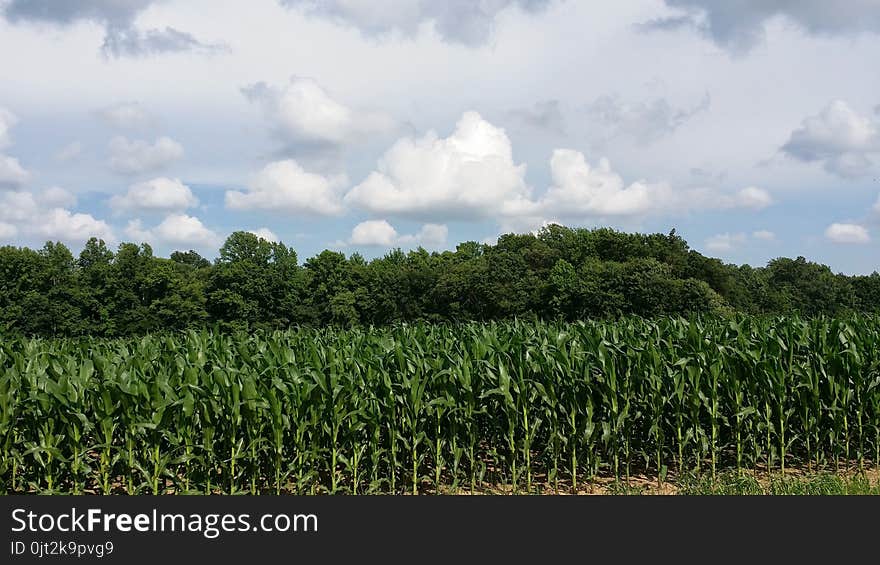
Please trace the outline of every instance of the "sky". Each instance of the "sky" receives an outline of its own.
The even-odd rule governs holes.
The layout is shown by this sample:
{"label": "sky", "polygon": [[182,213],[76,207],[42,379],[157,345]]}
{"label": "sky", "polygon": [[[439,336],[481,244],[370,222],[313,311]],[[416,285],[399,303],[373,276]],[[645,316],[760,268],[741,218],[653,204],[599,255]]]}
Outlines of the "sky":
{"label": "sky", "polygon": [[47,240],[62,241],[76,252],[92,236],[111,244],[148,242],[159,256],[190,248],[212,258],[228,234],[241,229],[293,246],[302,261],[327,248],[376,258],[393,248],[453,249],[462,241],[494,242],[501,233],[536,231],[548,223],[654,233],[675,230],[696,250],[728,262],[762,265],[776,256],[805,256],[846,274],[868,274],[880,266],[880,0],[624,0],[600,3],[571,0],[107,0],[0,0],[0,243],[38,248]]}

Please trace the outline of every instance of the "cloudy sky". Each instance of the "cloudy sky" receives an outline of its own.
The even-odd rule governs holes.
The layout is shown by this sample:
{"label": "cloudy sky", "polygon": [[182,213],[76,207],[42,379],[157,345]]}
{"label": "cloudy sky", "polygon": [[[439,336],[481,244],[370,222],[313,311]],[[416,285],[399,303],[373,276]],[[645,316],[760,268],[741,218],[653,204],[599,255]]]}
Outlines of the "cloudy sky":
{"label": "cloudy sky", "polygon": [[212,258],[226,235],[241,228],[294,246],[302,259],[328,247],[377,257],[393,247],[447,249],[464,240],[493,241],[500,233],[533,231],[548,222],[654,232],[675,229],[698,250],[728,261],[761,265],[773,257],[805,255],[849,274],[880,270],[880,0],[625,0],[601,3],[572,0],[115,0],[0,0],[0,244],[39,246],[48,239],[64,241],[76,251],[92,235],[112,243],[148,241],[162,256],[176,249],[195,249]]}

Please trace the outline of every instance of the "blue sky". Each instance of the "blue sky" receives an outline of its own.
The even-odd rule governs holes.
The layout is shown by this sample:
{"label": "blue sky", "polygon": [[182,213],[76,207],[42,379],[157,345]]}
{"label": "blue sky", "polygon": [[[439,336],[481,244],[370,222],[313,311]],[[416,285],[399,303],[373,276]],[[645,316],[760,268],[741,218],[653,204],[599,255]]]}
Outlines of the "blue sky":
{"label": "blue sky", "polygon": [[696,250],[733,262],[761,265],[773,257],[804,255],[845,273],[870,273],[880,264],[880,74],[880,3],[770,0],[629,0],[604,4],[559,0],[462,0],[440,3],[423,0],[256,0],[246,3],[223,0],[0,0],[0,244],[39,246],[48,239],[63,241],[77,251],[91,235],[110,242],[147,241],[163,256],[176,249],[195,249],[212,258],[223,239],[237,229],[252,230],[294,246],[302,260],[328,247],[373,258],[393,247],[450,249],[463,240],[493,241],[500,233],[533,231],[550,222],[654,232],[675,228]]}

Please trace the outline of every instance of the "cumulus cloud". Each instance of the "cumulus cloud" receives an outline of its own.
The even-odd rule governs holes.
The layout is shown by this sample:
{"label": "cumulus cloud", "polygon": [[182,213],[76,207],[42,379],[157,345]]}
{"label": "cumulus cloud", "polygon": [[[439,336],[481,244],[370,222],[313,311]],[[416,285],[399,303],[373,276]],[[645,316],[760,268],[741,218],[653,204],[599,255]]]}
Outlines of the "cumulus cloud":
{"label": "cumulus cloud", "polygon": [[851,219],[843,222],[837,222],[828,226],[825,231],[825,238],[835,243],[846,244],[862,244],[869,243],[871,240],[869,228],[876,228],[880,223],[880,195],[865,215],[855,220]]}
{"label": "cumulus cloud", "polygon": [[75,206],[77,202],[77,196],[65,189],[60,187],[55,186],[46,189],[39,193],[37,197],[39,203],[50,208],[67,208]]}
{"label": "cumulus cloud", "polygon": [[772,198],[766,190],[750,186],[730,195],[709,189],[675,190],[666,183],[640,180],[627,184],[606,159],[600,159],[597,166],[590,165],[583,153],[570,149],[558,149],[553,152],[550,163],[552,184],[540,198],[534,198],[524,179],[526,165],[514,163],[510,141],[504,130],[494,126],[474,112],[467,112],[460,119],[454,132],[448,138],[441,138],[433,131],[418,139],[406,137],[394,144],[379,161],[377,169],[344,196],[344,203],[378,215],[406,217],[428,221],[439,219],[477,220],[495,218],[504,226],[530,229],[552,219],[579,220],[591,218],[635,216],[703,209],[762,209],[772,204]]}
{"label": "cumulus cloud", "polygon": [[4,191],[0,193],[0,221],[4,221],[16,223],[32,223],[38,219],[37,216],[40,210],[40,207],[32,192],[24,191]]}
{"label": "cumulus cloud", "polygon": [[648,101],[626,102],[616,95],[609,95],[598,98],[586,106],[585,110],[591,132],[606,141],[619,136],[626,136],[641,145],[646,145],[671,134],[694,117],[709,108],[711,103],[710,95],[706,93],[700,102],[692,107],[684,108],[674,107],[666,98],[657,98]]}
{"label": "cumulus cloud", "polygon": [[221,243],[221,239],[218,234],[204,225],[198,218],[184,214],[171,214],[155,227],[146,229],[139,219],[130,221],[125,230],[127,236],[141,242],[209,248],[215,247]]}
{"label": "cumulus cloud", "polygon": [[514,164],[510,140],[504,130],[489,123],[475,112],[466,112],[458,122],[454,131],[448,138],[440,138],[434,130],[419,138],[406,137],[397,141],[379,161],[378,168],[345,196],[345,203],[378,214],[392,214],[429,220],[437,218],[480,219],[499,214],[507,207],[514,207],[529,196],[529,190],[524,180],[526,166]]}
{"label": "cumulus cloud", "polygon": [[736,233],[732,234],[728,233],[724,233],[708,237],[705,243],[705,246],[707,250],[715,252],[725,252],[730,251],[736,247],[746,242],[747,238],[746,233]]}
{"label": "cumulus cloud", "polygon": [[308,78],[292,77],[288,84],[279,88],[260,82],[243,88],[242,92],[248,100],[260,106],[273,131],[287,144],[301,148],[324,149],[334,148],[363,139],[371,135],[391,132],[396,126],[395,121],[384,113],[354,109],[336,100],[317,82]]}
{"label": "cumulus cloud", "polygon": [[566,225],[565,221],[558,218],[546,217],[539,215],[534,215],[530,216],[508,217],[500,219],[499,224],[500,229],[498,234],[492,236],[488,236],[481,241],[484,243],[491,243],[493,246],[497,241],[498,235],[506,233],[530,233],[537,236],[543,228],[552,225]]}
{"label": "cumulus cloud", "polygon": [[627,186],[620,175],[612,171],[610,163],[607,159],[601,159],[597,167],[590,166],[582,153],[568,149],[556,149],[551,158],[551,171],[553,183],[539,205],[543,214],[554,214],[570,217],[607,216],[621,216],[643,214],[659,203],[672,197],[672,191],[667,184],[650,184],[642,181],[638,181]]}
{"label": "cumulus cloud", "polygon": [[109,201],[110,208],[116,213],[131,212],[163,212],[182,211],[198,205],[198,201],[189,187],[176,178],[159,177],[148,181],[134,184],[130,186],[126,194],[113,196]]}
{"label": "cumulus cloud", "polygon": [[279,242],[280,238],[273,232],[269,228],[263,227],[249,232],[264,240],[275,243]]}
{"label": "cumulus cloud", "polygon": [[432,247],[438,247],[446,244],[448,237],[448,227],[443,224],[433,224],[429,223],[423,225],[417,233],[413,235],[403,235],[399,240],[400,244],[414,243],[420,245]]}
{"label": "cumulus cloud", "polygon": [[417,233],[408,235],[400,235],[392,225],[385,220],[370,220],[358,224],[353,229],[348,243],[352,245],[385,247],[415,245],[434,247],[445,245],[448,237],[448,229],[446,225],[434,224],[424,224]]}
{"label": "cumulus cloud", "polygon": [[29,172],[24,169],[16,158],[0,154],[0,189],[5,188],[17,188],[21,186],[28,180],[30,176]]}
{"label": "cumulus cloud", "polygon": [[329,177],[305,171],[295,160],[283,160],[270,163],[254,176],[245,191],[227,191],[225,195],[226,208],[234,210],[267,210],[295,214],[314,214],[328,216],[342,214],[343,208],[339,191],[348,180],[343,176]]}
{"label": "cumulus cloud", "polygon": [[544,9],[552,0],[460,0],[441,2],[434,0],[386,0],[379,3],[369,0],[280,0],[282,5],[303,10],[307,14],[325,18],[338,23],[355,27],[367,36],[379,36],[396,32],[409,37],[415,36],[423,24],[431,25],[441,38],[452,43],[476,46],[486,43],[491,37],[498,15],[507,8],[517,8],[528,13],[535,13]]}
{"label": "cumulus cloud", "polygon": [[742,232],[717,234],[709,237],[704,241],[706,250],[713,252],[722,253],[731,251],[744,245],[750,241],[760,241],[765,244],[775,240],[776,236],[774,232],[766,230],[758,230],[748,234]]}
{"label": "cumulus cloud", "polygon": [[0,149],[4,149],[12,143],[10,131],[17,122],[17,117],[10,111],[0,106]]}
{"label": "cumulus cloud", "polygon": [[880,33],[880,4],[873,0],[855,0],[847,3],[845,9],[836,3],[825,0],[740,0],[735,2],[730,0],[665,0],[667,5],[678,10],[675,15],[650,21],[641,25],[643,29],[665,31],[682,28],[695,29],[723,48],[735,53],[745,53],[764,40],[768,21],[777,17],[785,18],[809,34],[832,36],[841,36],[864,32]]}
{"label": "cumulus cloud", "polygon": [[90,214],[73,212],[67,208],[76,204],[75,196],[62,188],[54,187],[37,193],[26,191],[12,191],[0,192],[0,222],[12,226],[16,233],[46,240],[59,240],[67,242],[82,242],[91,237],[97,237],[109,242],[115,241],[115,236],[111,227],[107,222],[97,219]]}
{"label": "cumulus cloud", "polygon": [[742,208],[754,210],[760,210],[768,207],[773,204],[773,199],[769,192],[764,189],[756,187],[747,187],[738,191],[731,196],[722,195],[717,197],[716,207],[723,209],[730,208]]}
{"label": "cumulus cloud", "polygon": [[159,170],[182,157],[184,152],[182,145],[168,137],[160,137],[152,144],[142,140],[130,140],[120,135],[112,139],[109,144],[110,156],[109,165],[112,170],[122,175],[134,175]]}
{"label": "cumulus cloud", "polygon": [[640,180],[627,184],[619,174],[613,171],[610,162],[604,158],[599,160],[598,166],[591,166],[581,152],[569,149],[556,149],[551,159],[551,172],[553,184],[542,198],[533,204],[520,208],[524,212],[531,211],[525,215],[569,219],[638,216],[705,209],[743,209],[760,210],[772,204],[772,198],[766,190],[755,187],[748,187],[731,194],[720,193],[716,190],[700,189],[674,190],[668,183]]}
{"label": "cumulus cloud", "polygon": [[114,241],[115,237],[112,229],[105,221],[96,219],[89,214],[75,213],[63,208],[53,208],[41,216],[39,224],[32,229],[32,233],[51,240],[74,241],[80,242],[95,237],[108,241]]}
{"label": "cumulus cloud", "polygon": [[17,119],[15,115],[7,109],[0,107],[0,189],[14,189],[19,187],[25,183],[30,177],[29,173],[24,169],[16,158],[3,154],[2,150],[6,148],[12,144],[11,129],[17,123]]}
{"label": "cumulus cloud", "polygon": [[102,48],[104,55],[109,57],[138,56],[187,51],[213,52],[225,49],[224,45],[203,43],[188,33],[172,28],[139,30],[133,25],[138,15],[158,0],[86,0],[68,1],[46,0],[11,0],[2,10],[2,15],[11,23],[27,22],[49,24],[63,27],[82,21],[92,21],[104,27],[105,35]]}
{"label": "cumulus cloud", "polygon": [[842,244],[864,244],[870,242],[870,236],[868,230],[863,226],[857,224],[847,223],[832,223],[825,231],[825,237],[832,242]]}
{"label": "cumulus cloud", "polygon": [[788,141],[781,149],[783,153],[795,159],[805,162],[820,162],[828,172],[843,177],[855,177],[865,175],[873,165],[872,156],[880,151],[880,135],[877,122],[869,117],[859,115],[842,100],[834,100],[818,114],[804,119],[800,127],[793,131]]}
{"label": "cumulus cloud", "polygon": [[392,246],[398,237],[397,231],[391,224],[384,220],[374,220],[363,222],[354,227],[349,241],[353,245],[378,246]]}
{"label": "cumulus cloud", "polygon": [[138,129],[143,128],[149,125],[153,122],[153,118],[139,102],[124,101],[101,109],[97,111],[97,116],[104,122],[112,127],[119,129]]}

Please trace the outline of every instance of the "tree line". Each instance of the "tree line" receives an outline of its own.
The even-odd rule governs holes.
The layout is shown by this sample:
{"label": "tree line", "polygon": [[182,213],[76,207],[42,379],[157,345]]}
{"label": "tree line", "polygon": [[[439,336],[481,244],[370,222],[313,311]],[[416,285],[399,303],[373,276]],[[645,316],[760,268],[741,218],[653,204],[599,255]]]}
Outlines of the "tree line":
{"label": "tree line", "polygon": [[774,258],[764,267],[728,264],[695,251],[674,230],[667,234],[630,234],[608,229],[580,229],[549,225],[536,234],[505,234],[493,245],[474,242],[460,243],[454,251],[394,250],[369,262],[356,253],[349,256],[328,249],[300,264],[295,249],[240,231],[229,236],[212,262],[193,251],[176,251],[168,258],[156,257],[148,244],[121,243],[114,252],[102,240],[90,239],[77,258],[63,243],[47,242],[41,250],[10,246],[0,247],[0,333],[48,336],[121,336],[216,325],[223,329],[268,329],[302,325],[380,325],[404,321],[483,321],[521,317],[577,319],[638,315],[645,316],[746,313],[763,314],[841,315],[850,312],[878,312],[880,301],[880,274],[845,276],[804,258]]}

